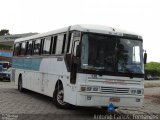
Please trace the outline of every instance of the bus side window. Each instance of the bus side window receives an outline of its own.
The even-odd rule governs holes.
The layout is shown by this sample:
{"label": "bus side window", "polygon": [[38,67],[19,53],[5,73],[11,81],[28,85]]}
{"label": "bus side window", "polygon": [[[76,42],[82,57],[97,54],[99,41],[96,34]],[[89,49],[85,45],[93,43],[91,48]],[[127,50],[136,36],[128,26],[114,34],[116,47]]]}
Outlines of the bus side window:
{"label": "bus side window", "polygon": [[67,49],[66,53],[69,53],[71,41],[71,35],[73,34],[69,33],[68,44],[67,45]]}
{"label": "bus side window", "polygon": [[53,43],[53,47],[52,50],[53,48],[52,53],[53,54],[57,53],[56,52],[57,40],[57,36],[54,36]]}
{"label": "bus side window", "polygon": [[66,38],[66,34],[64,34],[63,40],[62,53],[63,55],[65,48]]}
{"label": "bus side window", "polygon": [[37,39],[34,43],[34,51],[33,49],[34,55],[39,55],[40,53],[41,43],[41,39]]}
{"label": "bus side window", "polygon": [[17,56],[21,55],[20,54],[21,44],[20,42],[19,45],[17,49]]}
{"label": "bus side window", "polygon": [[27,47],[27,53],[25,54],[29,55],[32,55],[32,41],[29,41]]}
{"label": "bus side window", "polygon": [[42,49],[43,47],[43,52],[41,53],[46,54],[50,54],[51,42],[51,37],[47,37],[44,39],[44,43]]}
{"label": "bus side window", "polygon": [[18,43],[18,45],[16,49],[17,49],[17,56],[19,56],[20,50],[20,43]]}
{"label": "bus side window", "polygon": [[74,51],[73,49],[74,56],[78,56],[76,55],[78,54],[79,57],[79,54],[77,52],[77,49],[80,49],[78,48],[79,44],[79,41],[75,41],[74,44]]}
{"label": "bus side window", "polygon": [[25,55],[27,55],[28,47],[29,42],[27,40],[26,44],[26,48]]}
{"label": "bus side window", "polygon": [[70,54],[73,48],[73,45],[74,33],[72,33],[71,36],[70,45],[69,50],[69,52]]}
{"label": "bus side window", "polygon": [[64,34],[59,34],[57,40],[58,38],[57,43],[56,50],[56,54],[60,55],[62,52],[62,47],[64,38]]}
{"label": "bus side window", "polygon": [[52,37],[51,35],[51,41],[50,46],[50,50],[49,54],[52,54],[53,45],[54,39],[53,35]]}
{"label": "bus side window", "polygon": [[44,38],[40,40],[42,42],[40,42],[39,55],[43,54],[43,50],[44,42],[45,38]]}
{"label": "bus side window", "polygon": [[15,56],[15,49],[16,45],[14,44],[13,52],[13,56]]}
{"label": "bus side window", "polygon": [[57,54],[61,54],[62,48],[63,39],[63,35],[61,34],[59,34],[57,40],[56,53]]}
{"label": "bus side window", "polygon": [[22,42],[21,45],[20,51],[20,55],[25,55],[26,51],[26,42]]}
{"label": "bus side window", "polygon": [[19,54],[19,43],[16,43],[14,47],[14,56],[18,56]]}

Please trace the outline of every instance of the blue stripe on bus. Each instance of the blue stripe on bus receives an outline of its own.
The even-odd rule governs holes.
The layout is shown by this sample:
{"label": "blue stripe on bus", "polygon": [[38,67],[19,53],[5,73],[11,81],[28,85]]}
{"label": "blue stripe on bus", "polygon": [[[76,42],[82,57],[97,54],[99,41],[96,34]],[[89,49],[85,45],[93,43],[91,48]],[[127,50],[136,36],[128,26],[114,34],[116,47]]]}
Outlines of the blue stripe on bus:
{"label": "blue stripe on bus", "polygon": [[13,58],[12,60],[12,64],[13,68],[17,68],[21,69],[32,70],[39,71],[40,67],[40,66],[42,59],[38,58],[26,59],[28,58]]}

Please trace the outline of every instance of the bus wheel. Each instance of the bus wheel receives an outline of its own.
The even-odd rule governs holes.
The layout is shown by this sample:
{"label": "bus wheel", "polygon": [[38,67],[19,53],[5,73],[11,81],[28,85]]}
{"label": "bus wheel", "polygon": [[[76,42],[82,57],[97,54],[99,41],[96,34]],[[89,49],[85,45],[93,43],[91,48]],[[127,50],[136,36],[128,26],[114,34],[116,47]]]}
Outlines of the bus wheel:
{"label": "bus wheel", "polygon": [[22,81],[22,76],[19,76],[18,83],[18,90],[21,92],[23,92]]}
{"label": "bus wheel", "polygon": [[69,104],[63,101],[64,97],[64,91],[62,86],[58,86],[60,87],[56,87],[53,97],[54,104],[55,104],[57,108],[63,108],[61,109],[69,108]]}

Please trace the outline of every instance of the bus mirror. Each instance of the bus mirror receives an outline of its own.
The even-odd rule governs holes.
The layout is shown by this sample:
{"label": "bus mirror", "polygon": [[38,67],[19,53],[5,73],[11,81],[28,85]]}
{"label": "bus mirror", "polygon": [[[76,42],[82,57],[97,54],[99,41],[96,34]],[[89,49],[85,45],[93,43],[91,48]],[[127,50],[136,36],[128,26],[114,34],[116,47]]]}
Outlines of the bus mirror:
{"label": "bus mirror", "polygon": [[144,64],[148,63],[147,62],[147,54],[145,50],[144,57]]}
{"label": "bus mirror", "polygon": [[80,57],[80,45],[77,45],[76,52],[76,56],[79,57]]}

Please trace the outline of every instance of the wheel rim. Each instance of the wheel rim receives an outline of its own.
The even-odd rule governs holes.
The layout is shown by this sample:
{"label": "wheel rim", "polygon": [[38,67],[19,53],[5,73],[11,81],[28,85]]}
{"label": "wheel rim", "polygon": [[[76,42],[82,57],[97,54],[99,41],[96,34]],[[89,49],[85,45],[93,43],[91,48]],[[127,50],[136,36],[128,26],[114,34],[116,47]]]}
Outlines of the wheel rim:
{"label": "wheel rim", "polygon": [[57,94],[57,100],[60,105],[64,105],[67,104],[63,101],[64,95],[64,91],[63,90],[59,90]]}

